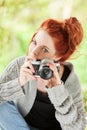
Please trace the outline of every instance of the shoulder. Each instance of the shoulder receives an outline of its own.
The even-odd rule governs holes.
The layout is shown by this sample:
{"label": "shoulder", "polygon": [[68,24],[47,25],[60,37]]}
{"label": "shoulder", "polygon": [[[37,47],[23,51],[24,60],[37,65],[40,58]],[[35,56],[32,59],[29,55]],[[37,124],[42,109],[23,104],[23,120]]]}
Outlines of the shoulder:
{"label": "shoulder", "polygon": [[23,65],[25,58],[25,56],[22,56],[18,57],[13,60],[8,64],[12,65],[10,64],[15,65],[19,65],[19,66]]}
{"label": "shoulder", "polygon": [[64,65],[68,67],[70,69],[70,73],[65,83],[66,90],[67,88],[69,92],[73,94],[80,92],[81,92],[81,86],[79,78],[76,72],[75,71],[73,64],[69,62],[65,62]]}
{"label": "shoulder", "polygon": [[67,66],[70,70],[71,72],[74,68],[74,67],[72,63],[68,62],[64,62],[64,66]]}
{"label": "shoulder", "polygon": [[6,76],[10,77],[8,76],[12,77],[17,76],[19,74],[20,68],[23,64],[25,59],[25,56],[21,56],[21,57],[16,58],[9,63],[6,67],[1,75],[1,77],[8,77]]}
{"label": "shoulder", "polygon": [[[70,73],[67,79],[67,80],[70,79],[68,80],[72,79],[71,80],[78,79],[78,77],[75,71],[73,64],[69,62],[65,62],[64,65],[64,66],[68,66],[67,67],[70,71]],[[77,77],[77,78],[76,79],[76,77]],[[72,81],[70,81],[70,82],[71,82]]]}
{"label": "shoulder", "polygon": [[25,58],[25,56],[20,56],[22,57],[18,57],[14,59],[8,64],[6,68],[9,69],[16,68],[14,67],[19,68],[23,65]]}

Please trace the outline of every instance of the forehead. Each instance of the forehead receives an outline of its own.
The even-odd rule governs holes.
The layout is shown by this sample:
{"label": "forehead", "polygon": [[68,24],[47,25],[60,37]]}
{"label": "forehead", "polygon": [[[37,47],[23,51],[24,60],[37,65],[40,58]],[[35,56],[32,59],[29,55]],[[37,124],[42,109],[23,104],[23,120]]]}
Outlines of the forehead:
{"label": "forehead", "polygon": [[52,37],[44,30],[39,30],[37,34],[34,36],[36,37],[34,37],[37,43],[37,44],[41,46],[42,45],[46,46],[50,49],[54,50],[55,48],[54,47],[54,43]]}

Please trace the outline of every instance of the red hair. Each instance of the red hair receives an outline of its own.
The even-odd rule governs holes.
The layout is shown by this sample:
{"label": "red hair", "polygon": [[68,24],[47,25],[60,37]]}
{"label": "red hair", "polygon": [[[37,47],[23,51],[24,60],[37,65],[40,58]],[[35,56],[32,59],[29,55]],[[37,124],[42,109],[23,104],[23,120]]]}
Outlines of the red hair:
{"label": "red hair", "polygon": [[[43,22],[40,27],[39,30],[42,29],[48,32],[48,34],[52,37],[54,42],[54,46],[56,50],[56,56],[61,57],[59,61],[62,62],[67,61],[65,60],[69,59],[69,57],[73,54],[77,47],[80,43],[82,41],[83,35],[83,30],[81,25],[79,21],[74,17],[70,17],[69,19],[65,19],[64,21],[60,21],[53,19],[48,19]],[[33,38],[35,36],[38,31],[34,34]]]}

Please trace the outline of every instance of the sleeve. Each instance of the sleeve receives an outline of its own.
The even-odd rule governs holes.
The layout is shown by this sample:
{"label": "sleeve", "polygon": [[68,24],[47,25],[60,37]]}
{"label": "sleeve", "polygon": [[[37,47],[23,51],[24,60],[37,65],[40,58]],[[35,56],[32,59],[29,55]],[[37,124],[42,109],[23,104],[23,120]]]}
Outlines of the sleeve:
{"label": "sleeve", "polygon": [[[59,86],[56,86],[52,88],[47,89],[47,91],[49,98],[50,99],[52,104],[54,105],[55,109],[55,116],[58,121],[58,123],[59,121],[62,129],[63,130],[84,130],[86,125],[85,113],[83,105],[82,98],[81,89],[78,87],[71,85],[71,87],[73,87],[73,91],[71,90],[69,91],[68,91],[66,87],[63,84]],[[71,93],[70,92],[71,91]]]}
{"label": "sleeve", "polygon": [[20,98],[21,96],[25,96],[24,95],[23,91],[18,82],[18,78],[20,67],[22,62],[21,58],[18,58],[14,60],[10,63],[8,65],[0,77],[0,103],[5,101],[9,101]]}

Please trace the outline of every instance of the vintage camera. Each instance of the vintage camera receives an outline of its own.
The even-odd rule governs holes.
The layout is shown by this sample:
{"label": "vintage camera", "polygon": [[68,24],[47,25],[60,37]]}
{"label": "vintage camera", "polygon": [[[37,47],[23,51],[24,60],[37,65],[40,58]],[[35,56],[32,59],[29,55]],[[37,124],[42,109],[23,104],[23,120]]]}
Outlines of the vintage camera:
{"label": "vintage camera", "polygon": [[[35,75],[36,76],[40,76],[42,78],[46,80],[50,79],[53,75],[53,71],[48,67],[50,66],[47,66],[47,63],[51,63],[52,61],[50,59],[46,58],[45,59],[39,60],[32,60],[31,62],[35,70],[34,76]],[[58,70],[59,72],[60,64],[57,62],[59,61],[54,61],[54,63],[55,63]]]}

